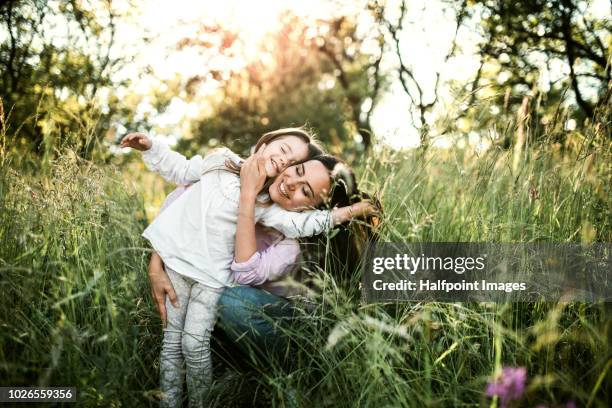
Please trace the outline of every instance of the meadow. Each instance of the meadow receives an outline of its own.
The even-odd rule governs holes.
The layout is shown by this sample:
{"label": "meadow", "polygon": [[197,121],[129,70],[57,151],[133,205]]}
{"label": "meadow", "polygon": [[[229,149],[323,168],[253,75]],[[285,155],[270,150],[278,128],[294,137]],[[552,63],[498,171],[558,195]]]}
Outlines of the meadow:
{"label": "meadow", "polygon": [[[169,187],[146,173],[138,160],[120,167],[119,161],[83,160],[67,146],[52,146],[41,157],[24,154],[11,141],[11,128],[3,125],[0,145],[0,385],[77,386],[77,406],[124,407],[155,406],[157,395],[161,327],[150,297],[146,272],[149,250],[141,234]],[[526,368],[525,388],[513,402],[514,406],[569,406],[606,407],[612,399],[610,373],[612,364],[610,304],[604,303],[423,303],[363,304],[358,293],[359,272],[354,270],[349,281],[338,281],[338,271],[318,269],[314,280],[319,289],[314,312],[301,314],[300,324],[286,330],[295,341],[290,368],[270,360],[247,357],[238,365],[221,352],[215,356],[216,381],[211,406],[312,406],[415,407],[504,406],[506,401],[485,395],[486,385],[509,368]],[[582,132],[570,132],[562,143],[553,140],[563,129],[563,121],[549,125],[550,139],[508,150],[495,145],[481,152],[471,147],[401,151],[379,148],[355,166],[363,190],[377,192],[385,208],[380,234],[383,241],[430,242],[612,242],[610,198],[612,152],[610,112],[604,112]]]}

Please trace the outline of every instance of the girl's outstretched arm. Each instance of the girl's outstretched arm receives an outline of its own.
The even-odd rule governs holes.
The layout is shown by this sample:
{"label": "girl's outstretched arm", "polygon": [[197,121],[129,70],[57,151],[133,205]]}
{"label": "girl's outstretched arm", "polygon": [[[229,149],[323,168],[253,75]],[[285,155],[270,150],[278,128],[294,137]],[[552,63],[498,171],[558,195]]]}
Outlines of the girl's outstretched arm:
{"label": "girl's outstretched arm", "polygon": [[333,222],[330,210],[314,210],[299,212],[288,211],[276,205],[266,207],[257,206],[255,210],[256,212],[255,220],[266,226],[273,228],[281,232],[285,236],[289,238],[294,238],[307,237],[317,235],[333,227]]}
{"label": "girl's outstretched arm", "polygon": [[120,145],[122,148],[129,147],[141,151],[141,152],[149,150],[152,146],[152,141],[149,137],[142,133],[131,133],[122,138]]}
{"label": "girl's outstretched arm", "polygon": [[285,210],[277,206],[273,206],[266,208],[257,207],[256,209],[259,223],[276,229],[289,238],[295,238],[313,236],[321,233],[347,221],[357,218],[378,214],[378,209],[370,202],[365,200],[346,207],[334,208],[330,210],[313,210],[301,212],[293,212]]}
{"label": "girl's outstretched arm", "polygon": [[122,139],[121,143],[121,147],[131,147],[141,151],[143,154],[143,160],[150,170],[159,174],[168,181],[177,184],[188,184],[198,182],[204,172],[213,168],[222,166],[226,157],[222,149],[203,158],[199,154],[189,159],[177,152],[170,150],[168,146],[158,141],[153,140],[144,134],[140,133],[131,133]]}

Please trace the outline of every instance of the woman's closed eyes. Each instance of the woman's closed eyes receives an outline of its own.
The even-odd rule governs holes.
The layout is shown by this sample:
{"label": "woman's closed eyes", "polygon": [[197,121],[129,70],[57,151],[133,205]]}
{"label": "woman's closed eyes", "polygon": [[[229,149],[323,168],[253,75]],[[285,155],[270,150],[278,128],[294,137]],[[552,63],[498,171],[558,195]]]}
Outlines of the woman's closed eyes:
{"label": "woman's closed eyes", "polygon": [[[307,197],[311,199],[313,198],[312,190],[308,184],[307,181],[306,183],[302,188],[302,193]],[[301,177],[305,177],[305,167],[303,163],[298,166],[296,166],[296,174]]]}

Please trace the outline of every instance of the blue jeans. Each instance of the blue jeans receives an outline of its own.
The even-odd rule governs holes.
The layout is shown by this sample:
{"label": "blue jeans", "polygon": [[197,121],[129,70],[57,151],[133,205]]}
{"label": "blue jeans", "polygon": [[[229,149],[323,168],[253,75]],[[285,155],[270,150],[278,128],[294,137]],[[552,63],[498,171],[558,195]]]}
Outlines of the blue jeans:
{"label": "blue jeans", "polygon": [[223,291],[218,304],[218,324],[236,345],[244,352],[253,357],[269,357],[273,355],[280,357],[287,352],[289,345],[289,339],[282,330],[292,323],[294,315],[294,307],[288,300],[260,289],[247,286],[236,286],[227,288]]}

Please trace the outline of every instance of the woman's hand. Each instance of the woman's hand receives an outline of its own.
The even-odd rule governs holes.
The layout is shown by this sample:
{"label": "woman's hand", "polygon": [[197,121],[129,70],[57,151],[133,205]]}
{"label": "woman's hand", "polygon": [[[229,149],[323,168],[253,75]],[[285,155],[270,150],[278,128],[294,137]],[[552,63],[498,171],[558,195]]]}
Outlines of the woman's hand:
{"label": "woman's hand", "polygon": [[165,303],[166,295],[167,294],[173,306],[178,309],[179,305],[177,297],[171,282],[167,274],[163,268],[163,262],[160,256],[154,252],[151,257],[148,274],[151,288],[151,293],[155,303],[156,308],[159,312],[164,328],[167,324],[167,312]]}
{"label": "woman's hand", "polygon": [[263,187],[266,179],[265,163],[262,152],[266,149],[264,144],[257,152],[253,154],[242,163],[240,174],[241,190],[241,195],[244,194],[248,197],[255,199]]}
{"label": "woman's hand", "polygon": [[152,146],[152,142],[149,137],[142,133],[130,133],[121,140],[120,145],[122,147],[130,147],[140,151],[144,151],[149,150]]}

